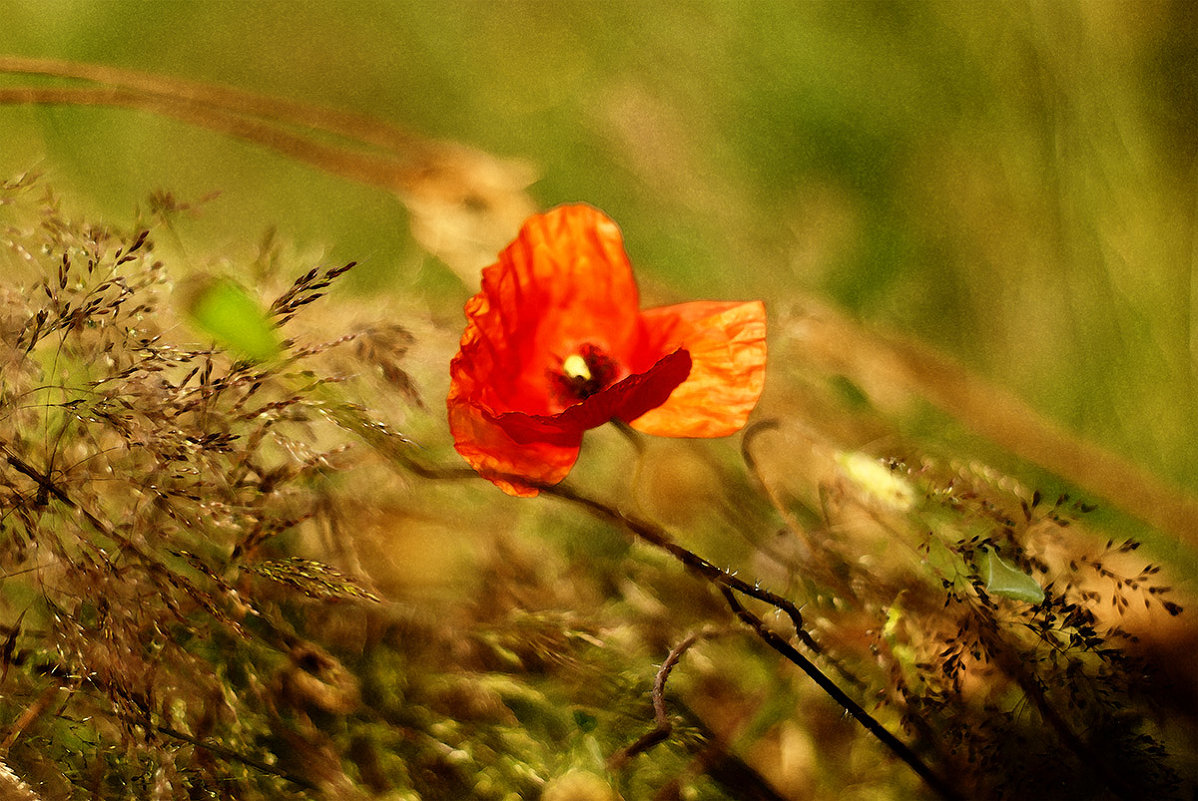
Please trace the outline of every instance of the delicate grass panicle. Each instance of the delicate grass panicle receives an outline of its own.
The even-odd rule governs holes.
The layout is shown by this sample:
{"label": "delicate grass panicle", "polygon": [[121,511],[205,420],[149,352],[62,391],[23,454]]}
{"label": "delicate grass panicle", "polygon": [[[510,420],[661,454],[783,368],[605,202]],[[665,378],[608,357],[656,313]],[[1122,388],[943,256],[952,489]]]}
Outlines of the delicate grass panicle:
{"label": "delicate grass panicle", "polygon": [[[320,653],[272,611],[273,598],[302,597],[371,600],[370,593],[327,565],[276,558],[273,540],[320,515],[330,463],[345,444],[326,435],[316,378],[301,371],[300,360],[318,350],[291,346],[270,364],[235,361],[220,352],[183,343],[196,338],[171,311],[168,271],[154,250],[155,218],[129,233],[73,220],[35,179],[27,176],[0,187],[4,271],[0,382],[0,567],[3,571],[3,746],[9,766],[37,779],[47,797],[186,797],[189,788],[225,788],[222,792],[270,795],[312,781],[290,777],[258,739],[271,733],[279,707],[270,685],[297,653]],[[282,325],[344,270],[334,269],[305,275],[269,308]],[[336,661],[300,667],[316,680]]]}

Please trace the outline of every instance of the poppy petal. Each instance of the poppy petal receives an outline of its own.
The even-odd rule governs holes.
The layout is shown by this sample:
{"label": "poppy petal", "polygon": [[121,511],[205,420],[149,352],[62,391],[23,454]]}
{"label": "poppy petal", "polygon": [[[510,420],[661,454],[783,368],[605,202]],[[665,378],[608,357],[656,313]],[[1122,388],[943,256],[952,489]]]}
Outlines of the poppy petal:
{"label": "poppy petal", "polygon": [[550,485],[558,483],[569,473],[579,454],[583,430],[576,431],[572,445],[565,436],[557,444],[544,441],[517,443],[485,411],[470,403],[451,399],[449,405],[449,423],[456,449],[473,469],[508,494],[520,497],[535,497],[540,491],[533,485]]}
{"label": "poppy petal", "polygon": [[730,435],[743,427],[759,398],[764,385],[766,357],[766,325],[764,304],[760,302],[721,302],[699,301],[642,311],[650,343],[665,350],[679,346],[690,352],[693,363],[688,379],[676,388],[666,402],[632,421],[633,428],[652,435],[679,437],[717,437]]}
{"label": "poppy petal", "polygon": [[468,325],[462,341],[463,354],[469,346],[478,348],[491,376],[480,388],[481,396],[491,408],[552,415],[566,407],[547,389],[546,373],[558,371],[563,360],[586,344],[600,349],[617,363],[627,365],[643,338],[638,292],[618,226],[603,213],[587,205],[567,205],[529,218],[515,239],[483,273],[482,289],[466,306]]}
{"label": "poppy petal", "polygon": [[665,402],[676,388],[685,382],[691,370],[692,360],[687,351],[680,349],[663,357],[646,372],[632,375],[554,415],[536,415],[519,412],[507,412],[488,417],[513,440],[524,445],[543,442],[567,446],[579,440],[583,431],[606,423],[613,419],[632,420]]}

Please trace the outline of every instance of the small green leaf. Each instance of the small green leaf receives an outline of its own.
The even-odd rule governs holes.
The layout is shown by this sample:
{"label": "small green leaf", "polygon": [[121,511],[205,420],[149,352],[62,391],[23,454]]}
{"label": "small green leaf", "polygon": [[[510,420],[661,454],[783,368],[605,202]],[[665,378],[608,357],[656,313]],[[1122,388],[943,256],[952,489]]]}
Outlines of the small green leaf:
{"label": "small green leaf", "polygon": [[576,708],[573,713],[573,717],[576,724],[583,732],[588,733],[592,732],[598,726],[598,721],[595,716],[581,709]]}
{"label": "small green leaf", "polygon": [[187,312],[198,327],[216,340],[217,344],[244,358],[258,362],[270,360],[279,354],[280,344],[278,333],[260,304],[240,285],[227,278],[205,280],[188,295],[186,306]]}
{"label": "small green leaf", "polygon": [[1035,604],[1042,602],[1045,595],[1039,583],[1031,576],[1010,565],[995,553],[991,552],[987,554],[986,581],[986,591],[996,595]]}

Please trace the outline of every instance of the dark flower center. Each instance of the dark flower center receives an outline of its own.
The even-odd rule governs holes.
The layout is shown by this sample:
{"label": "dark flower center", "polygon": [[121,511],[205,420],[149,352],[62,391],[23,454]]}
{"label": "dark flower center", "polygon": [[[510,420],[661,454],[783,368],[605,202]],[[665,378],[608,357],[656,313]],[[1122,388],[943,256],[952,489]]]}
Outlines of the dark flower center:
{"label": "dark flower center", "polygon": [[565,357],[558,371],[549,371],[549,376],[554,394],[559,402],[569,405],[585,399],[601,391],[611,385],[616,377],[617,369],[615,362],[596,346],[589,343],[582,345],[577,352]]}

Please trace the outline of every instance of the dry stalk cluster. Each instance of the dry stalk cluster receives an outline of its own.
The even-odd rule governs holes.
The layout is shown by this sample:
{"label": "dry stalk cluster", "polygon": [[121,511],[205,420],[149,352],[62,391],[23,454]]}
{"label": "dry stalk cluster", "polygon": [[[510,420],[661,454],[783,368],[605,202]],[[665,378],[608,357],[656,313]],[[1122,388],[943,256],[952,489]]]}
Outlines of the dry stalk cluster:
{"label": "dry stalk cluster", "polygon": [[[1193,729],[1185,677],[1180,679],[1170,651],[1176,643],[1193,641],[1181,608],[1161,579],[1162,567],[1140,557],[1136,540],[1107,541],[1085,521],[1095,508],[1064,494],[1050,501],[990,469],[915,457],[871,460],[869,470],[852,466],[824,485],[817,510],[768,492],[799,547],[788,561],[797,589],[811,599],[804,613],[816,624],[824,649],[858,674],[875,702],[879,719],[892,721],[940,776],[948,777],[955,794],[967,798],[1170,798],[1188,792],[1163,743],[1175,737],[1184,774],[1192,774],[1192,740],[1181,732]],[[749,465],[756,469],[749,447],[764,425],[745,442]]]}
{"label": "dry stalk cluster", "polygon": [[[320,381],[299,366],[312,349],[292,347],[269,367],[231,359],[219,351],[178,343],[202,339],[184,328],[169,299],[169,281],[150,232],[173,210],[156,201],[143,225],[128,233],[70,219],[37,180],[27,176],[0,186],[5,281],[0,319],[0,624],[3,632],[0,748],[8,765],[43,797],[195,797],[200,787],[222,796],[272,793],[313,782],[289,775],[265,738],[279,736],[281,669],[291,664],[316,683],[337,671],[278,616],[269,599],[292,592],[300,598],[369,599],[370,594],[327,564],[285,557],[272,544],[319,513],[331,463],[343,444],[329,438],[317,391]],[[314,300],[342,268],[304,274],[268,311],[283,323]]]}

